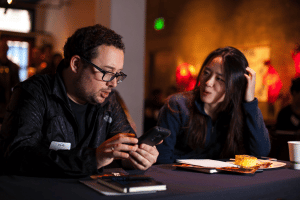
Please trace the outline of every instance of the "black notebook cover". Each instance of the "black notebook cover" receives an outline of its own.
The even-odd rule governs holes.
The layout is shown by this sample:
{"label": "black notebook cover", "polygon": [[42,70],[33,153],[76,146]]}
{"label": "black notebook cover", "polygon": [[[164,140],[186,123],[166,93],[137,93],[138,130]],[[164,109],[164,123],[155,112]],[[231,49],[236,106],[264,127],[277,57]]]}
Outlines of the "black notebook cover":
{"label": "black notebook cover", "polygon": [[133,179],[126,177],[112,177],[110,178],[98,178],[98,183],[101,184],[105,185],[120,192],[127,193],[137,192],[148,191],[159,191],[166,190],[166,185],[151,178],[139,179],[133,178]]}

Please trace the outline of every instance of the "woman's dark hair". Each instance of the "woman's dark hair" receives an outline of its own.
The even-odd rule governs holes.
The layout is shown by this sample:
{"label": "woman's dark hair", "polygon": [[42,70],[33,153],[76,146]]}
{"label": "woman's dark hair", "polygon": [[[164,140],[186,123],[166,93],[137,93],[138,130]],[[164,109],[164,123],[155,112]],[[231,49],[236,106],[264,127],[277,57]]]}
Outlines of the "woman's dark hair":
{"label": "woman's dark hair", "polygon": [[243,138],[244,117],[242,104],[245,97],[245,92],[247,85],[247,80],[243,74],[247,74],[246,68],[248,67],[248,62],[242,52],[235,48],[231,47],[226,47],[217,49],[208,55],[203,64],[197,78],[197,82],[192,94],[187,98],[190,100],[191,112],[188,127],[188,137],[189,146],[194,149],[200,147],[204,147],[207,133],[207,120],[205,116],[199,113],[194,102],[200,98],[200,91],[199,87],[200,83],[200,76],[206,65],[208,65],[215,57],[221,57],[223,63],[225,82],[225,97],[223,102],[219,104],[216,112],[226,117],[222,119],[226,121],[226,126],[227,134],[222,153],[219,157],[224,157],[233,156],[237,153],[245,153]]}
{"label": "woman's dark hair", "polygon": [[104,44],[109,46],[113,46],[124,51],[125,51],[125,47],[121,36],[110,29],[98,24],[97,25],[85,27],[77,30],[72,36],[68,38],[66,43],[64,46],[64,59],[65,67],[68,67],[70,62],[71,58],[75,55],[83,56],[85,59],[90,60],[98,56],[97,53],[97,47]]}

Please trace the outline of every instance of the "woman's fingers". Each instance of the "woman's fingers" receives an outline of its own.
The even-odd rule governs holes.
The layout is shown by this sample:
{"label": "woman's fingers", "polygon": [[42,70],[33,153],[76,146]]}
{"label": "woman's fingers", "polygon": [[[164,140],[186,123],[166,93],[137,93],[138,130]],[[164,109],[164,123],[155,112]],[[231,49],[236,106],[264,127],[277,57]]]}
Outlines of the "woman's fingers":
{"label": "woman's fingers", "polygon": [[256,72],[252,69],[249,67],[247,67],[246,70],[249,74],[244,74],[246,78],[248,83],[247,82],[247,86],[245,94],[245,100],[246,102],[250,102],[254,100],[255,87],[256,81]]}

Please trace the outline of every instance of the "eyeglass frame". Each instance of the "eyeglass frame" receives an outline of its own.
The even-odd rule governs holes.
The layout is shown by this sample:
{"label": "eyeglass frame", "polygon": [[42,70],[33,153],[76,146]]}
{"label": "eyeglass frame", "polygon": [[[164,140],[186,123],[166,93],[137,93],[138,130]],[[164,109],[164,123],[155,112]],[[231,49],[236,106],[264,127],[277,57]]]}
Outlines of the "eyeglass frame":
{"label": "eyeglass frame", "polygon": [[[117,73],[109,72],[105,70],[102,69],[90,61],[85,58],[81,56],[79,57],[81,58],[85,61],[90,64],[103,74],[102,79],[102,81],[109,82],[120,76],[124,78],[118,81],[117,80],[117,84],[121,83],[127,76],[125,73],[121,72]],[[106,81],[105,79],[104,81],[104,76],[107,74],[113,74],[113,75],[110,80]]]}

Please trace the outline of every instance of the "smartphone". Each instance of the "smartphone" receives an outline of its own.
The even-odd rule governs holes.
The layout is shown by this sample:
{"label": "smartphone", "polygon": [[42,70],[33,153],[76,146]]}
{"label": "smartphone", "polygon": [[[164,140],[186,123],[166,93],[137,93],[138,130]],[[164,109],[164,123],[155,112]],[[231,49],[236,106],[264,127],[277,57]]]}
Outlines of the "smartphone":
{"label": "smartphone", "polygon": [[143,143],[148,145],[153,146],[157,145],[161,140],[163,140],[171,134],[171,131],[165,128],[159,127],[160,126],[155,126],[149,130],[141,136],[138,139],[138,144],[142,144]]}

